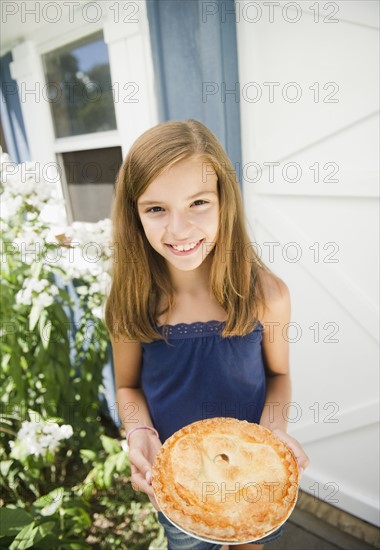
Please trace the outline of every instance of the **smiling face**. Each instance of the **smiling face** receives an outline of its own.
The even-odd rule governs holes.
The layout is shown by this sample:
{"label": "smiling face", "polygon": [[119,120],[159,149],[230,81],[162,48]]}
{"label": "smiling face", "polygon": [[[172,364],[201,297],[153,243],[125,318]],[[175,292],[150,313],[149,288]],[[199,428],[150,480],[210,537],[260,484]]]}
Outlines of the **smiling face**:
{"label": "smiling face", "polygon": [[198,268],[214,247],[217,237],[219,221],[219,204],[217,184],[217,176],[214,172],[210,173],[210,163],[205,170],[205,161],[195,156],[178,162],[154,179],[142,195],[137,199],[138,212],[147,239],[153,248],[166,260],[168,267],[183,271],[190,271]]}

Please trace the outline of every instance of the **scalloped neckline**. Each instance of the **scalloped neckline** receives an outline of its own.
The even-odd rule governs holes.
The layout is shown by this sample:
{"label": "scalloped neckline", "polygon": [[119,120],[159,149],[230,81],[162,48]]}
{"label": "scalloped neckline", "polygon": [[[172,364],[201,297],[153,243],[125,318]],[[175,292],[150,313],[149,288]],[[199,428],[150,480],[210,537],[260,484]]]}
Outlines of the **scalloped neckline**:
{"label": "scalloped neckline", "polygon": [[[172,325],[169,324],[165,325],[156,325],[157,331],[162,334],[164,333],[173,338],[189,338],[214,335],[219,335],[225,325],[226,321],[211,320],[205,322],[201,321],[189,323],[180,323]],[[252,332],[257,330],[262,331],[263,329],[262,323],[259,320]]]}
{"label": "scalloped neckline", "polygon": [[206,326],[212,324],[212,325],[219,324],[225,324],[226,321],[212,320],[208,320],[210,321],[197,321],[190,323],[185,323],[183,322],[175,324],[168,324],[158,325],[156,322],[156,327],[159,328],[167,327],[174,328],[181,326],[191,327],[195,325],[204,325]]}

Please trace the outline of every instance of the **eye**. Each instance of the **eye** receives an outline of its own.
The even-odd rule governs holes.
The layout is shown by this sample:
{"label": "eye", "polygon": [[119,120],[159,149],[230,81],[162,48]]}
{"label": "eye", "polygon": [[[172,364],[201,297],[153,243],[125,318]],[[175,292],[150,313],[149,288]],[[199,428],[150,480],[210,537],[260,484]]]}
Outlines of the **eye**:
{"label": "eye", "polygon": [[163,211],[163,208],[158,206],[153,206],[155,207],[152,207],[146,210],[146,213],[154,213],[158,212]]}
{"label": "eye", "polygon": [[193,205],[198,206],[205,204],[207,204],[207,201],[200,199],[195,201],[194,200]]}

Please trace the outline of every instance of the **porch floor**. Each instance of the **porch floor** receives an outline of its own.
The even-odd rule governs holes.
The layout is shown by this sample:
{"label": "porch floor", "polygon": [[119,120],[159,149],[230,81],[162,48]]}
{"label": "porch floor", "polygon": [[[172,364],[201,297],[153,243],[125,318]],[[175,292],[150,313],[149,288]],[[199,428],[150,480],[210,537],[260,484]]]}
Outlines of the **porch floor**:
{"label": "porch floor", "polygon": [[318,518],[314,515],[304,510],[300,510],[296,508],[287,523],[287,526],[283,535],[279,540],[272,543],[266,547],[269,550],[335,550],[339,549],[346,550],[369,550],[380,547],[380,544],[371,545],[359,539],[348,534],[337,527],[333,526]]}

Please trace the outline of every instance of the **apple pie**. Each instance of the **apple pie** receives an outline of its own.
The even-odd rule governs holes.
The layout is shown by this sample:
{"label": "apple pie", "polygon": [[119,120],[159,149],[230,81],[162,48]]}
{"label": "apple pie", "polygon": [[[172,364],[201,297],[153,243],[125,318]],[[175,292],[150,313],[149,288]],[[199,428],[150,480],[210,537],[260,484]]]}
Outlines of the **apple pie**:
{"label": "apple pie", "polygon": [[231,418],[213,418],[195,422],[181,429],[166,440],[156,457],[152,470],[152,484],[157,503],[167,518],[180,528],[203,539],[224,542],[241,542],[260,539],[274,531],[289,517],[295,505],[298,491],[299,473],[296,459],[289,447],[269,430],[259,425]]}

